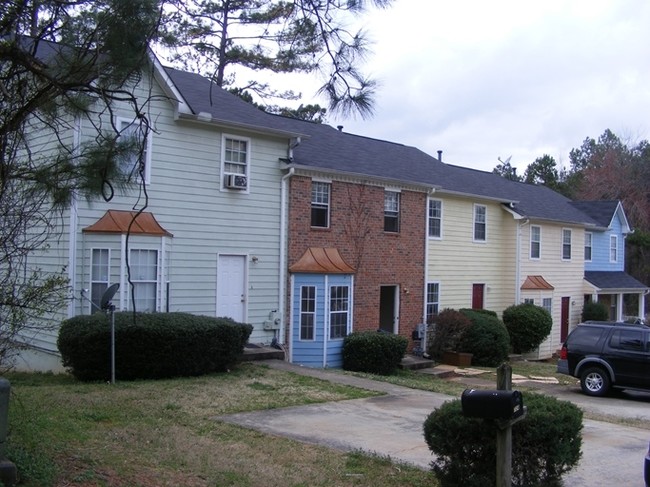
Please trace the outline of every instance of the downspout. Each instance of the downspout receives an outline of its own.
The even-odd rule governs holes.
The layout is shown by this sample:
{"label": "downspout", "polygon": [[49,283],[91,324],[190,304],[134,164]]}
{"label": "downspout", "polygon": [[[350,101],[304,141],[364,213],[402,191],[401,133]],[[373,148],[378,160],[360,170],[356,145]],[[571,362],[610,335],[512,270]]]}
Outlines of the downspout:
{"label": "downspout", "polygon": [[521,231],[522,233],[522,227],[528,224],[530,220],[526,219],[517,224],[516,240],[515,275],[515,304],[519,304],[521,301],[521,291],[520,287],[521,279],[521,261],[522,257],[521,253],[522,239]]}
{"label": "downspout", "polygon": [[279,281],[279,299],[278,308],[281,312],[281,321],[278,341],[281,345],[285,343],[286,325],[286,288],[287,284],[286,280],[287,272],[287,252],[288,244],[287,239],[288,205],[287,201],[288,197],[288,180],[294,175],[295,169],[291,167],[288,173],[283,176],[281,182],[281,209],[280,232],[280,258]]}
{"label": "downspout", "polygon": [[[75,316],[76,304],[75,292],[77,284],[76,280],[77,270],[77,241],[78,219],[78,205],[76,192],[72,193],[69,211],[68,254],[68,279],[71,298],[68,302],[67,317],[70,318]],[[76,117],[73,132],[73,141],[74,151],[77,152],[80,146],[81,128],[81,121],[80,117]]]}

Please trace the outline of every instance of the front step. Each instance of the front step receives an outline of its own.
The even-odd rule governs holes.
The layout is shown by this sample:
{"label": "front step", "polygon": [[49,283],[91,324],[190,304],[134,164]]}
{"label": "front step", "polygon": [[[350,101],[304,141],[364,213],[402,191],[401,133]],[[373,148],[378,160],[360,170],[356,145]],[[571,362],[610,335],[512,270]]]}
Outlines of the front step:
{"label": "front step", "polygon": [[269,346],[247,343],[244,349],[242,361],[254,361],[276,359],[281,360],[285,360],[285,351]]}
{"label": "front step", "polygon": [[400,368],[410,370],[415,370],[434,367],[436,362],[422,357],[409,354],[404,357],[401,362]]}

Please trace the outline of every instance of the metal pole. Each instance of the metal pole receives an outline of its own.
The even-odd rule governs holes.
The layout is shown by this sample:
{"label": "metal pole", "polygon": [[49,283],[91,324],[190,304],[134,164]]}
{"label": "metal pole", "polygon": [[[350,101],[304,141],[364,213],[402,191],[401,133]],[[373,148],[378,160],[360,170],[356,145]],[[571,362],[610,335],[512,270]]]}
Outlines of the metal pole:
{"label": "metal pole", "polygon": [[115,307],[111,303],[109,308],[111,317],[111,384],[115,384],[115,324],[114,311]]}
{"label": "metal pole", "polygon": [[[505,427],[497,429],[497,442],[496,487],[511,487],[512,483],[512,424],[508,423]],[[504,362],[497,370],[497,390],[512,390],[512,367],[508,364]]]}

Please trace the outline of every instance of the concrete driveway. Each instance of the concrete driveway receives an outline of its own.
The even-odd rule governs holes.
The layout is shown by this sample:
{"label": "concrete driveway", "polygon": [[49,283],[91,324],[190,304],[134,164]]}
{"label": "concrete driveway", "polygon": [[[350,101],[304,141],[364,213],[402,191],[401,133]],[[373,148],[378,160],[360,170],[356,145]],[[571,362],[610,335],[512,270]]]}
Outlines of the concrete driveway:
{"label": "concrete driveway", "polygon": [[[320,370],[304,368],[279,361],[266,361],[269,366],[367,389],[387,393],[384,396],[263,411],[220,416],[214,419],[239,425],[274,435],[289,437],[300,441],[327,446],[345,451],[361,450],[391,457],[395,461],[405,462],[427,469],[433,457],[424,440],[422,430],[424,419],[436,408],[454,397],[416,390]],[[612,486],[643,487],[643,460],[650,436],[650,430],[629,427],[598,421],[584,420],[582,458],[578,467],[564,477],[565,484],[574,487]]]}

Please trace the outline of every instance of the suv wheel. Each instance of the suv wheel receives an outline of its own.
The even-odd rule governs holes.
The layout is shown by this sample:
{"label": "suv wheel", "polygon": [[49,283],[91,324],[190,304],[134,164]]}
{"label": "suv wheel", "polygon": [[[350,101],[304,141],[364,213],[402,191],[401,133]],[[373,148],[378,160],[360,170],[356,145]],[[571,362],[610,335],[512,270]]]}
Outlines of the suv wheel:
{"label": "suv wheel", "polygon": [[606,371],[600,367],[587,367],[581,374],[581,387],[583,392],[588,395],[595,396],[603,396],[607,394],[610,388],[610,380]]}

